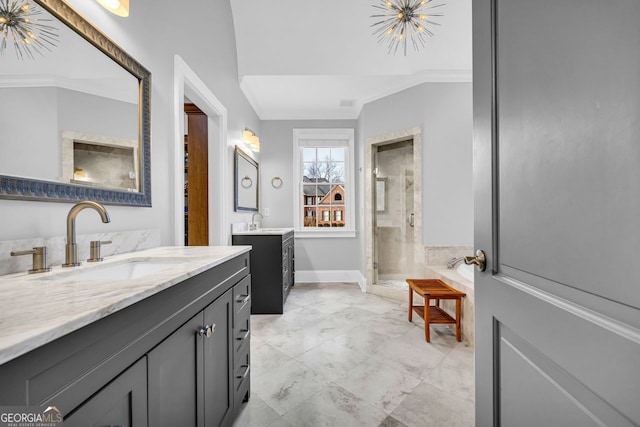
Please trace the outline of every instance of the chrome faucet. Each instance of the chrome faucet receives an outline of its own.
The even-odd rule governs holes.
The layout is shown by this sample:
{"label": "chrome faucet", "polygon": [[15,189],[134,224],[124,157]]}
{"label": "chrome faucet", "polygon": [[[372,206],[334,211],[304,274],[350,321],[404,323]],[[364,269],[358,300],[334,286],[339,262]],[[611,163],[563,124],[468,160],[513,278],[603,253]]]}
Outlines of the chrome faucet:
{"label": "chrome faucet", "polygon": [[447,262],[447,268],[449,269],[453,269],[457,263],[461,262],[461,261],[465,260],[465,257],[454,257]]}
{"label": "chrome faucet", "polygon": [[259,215],[263,220],[264,218],[264,216],[259,212],[255,212],[254,214],[253,212],[252,218],[251,225],[250,223],[249,229],[252,231],[257,229],[257,224],[255,223],[255,219],[256,215]]}
{"label": "chrome faucet", "polygon": [[104,206],[96,202],[90,201],[82,201],[73,206],[70,210],[67,217],[67,242],[65,246],[65,263],[61,266],[66,267],[72,267],[81,265],[78,261],[76,239],[76,233],[75,224],[76,218],[79,212],[87,208],[91,208],[97,211],[100,215],[103,223],[110,223],[110,218]]}

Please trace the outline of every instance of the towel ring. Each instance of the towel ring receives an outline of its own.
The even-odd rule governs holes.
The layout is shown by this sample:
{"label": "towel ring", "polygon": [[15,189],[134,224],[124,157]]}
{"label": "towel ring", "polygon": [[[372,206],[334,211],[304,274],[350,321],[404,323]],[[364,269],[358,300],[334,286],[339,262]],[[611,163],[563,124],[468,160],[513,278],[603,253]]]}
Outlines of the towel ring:
{"label": "towel ring", "polygon": [[241,186],[246,189],[250,188],[252,185],[252,180],[249,176],[245,176],[241,181]]}
{"label": "towel ring", "polygon": [[277,189],[281,188],[283,185],[283,180],[278,176],[274,176],[276,177],[272,178],[271,183],[272,186]]}

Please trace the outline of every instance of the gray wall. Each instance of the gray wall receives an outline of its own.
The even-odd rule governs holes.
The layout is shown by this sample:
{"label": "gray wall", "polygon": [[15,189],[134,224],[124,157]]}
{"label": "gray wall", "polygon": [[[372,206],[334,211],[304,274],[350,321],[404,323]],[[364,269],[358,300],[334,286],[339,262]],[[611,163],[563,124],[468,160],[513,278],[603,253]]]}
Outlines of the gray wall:
{"label": "gray wall", "polygon": [[[263,220],[264,226],[277,227],[293,227],[295,180],[293,176],[293,128],[353,128],[357,134],[357,120],[295,120],[293,121],[263,121],[261,125],[261,211],[268,207],[271,215]],[[357,232],[355,238],[296,238],[296,270],[360,270],[360,250],[361,227],[358,220],[360,207],[356,205],[356,226]],[[271,179],[275,176],[280,176],[284,183],[281,189],[274,189],[271,185]],[[357,160],[358,156],[356,146],[356,180],[354,188],[358,188],[359,177]]]}
{"label": "gray wall", "polygon": [[71,131],[131,139],[137,139],[137,106],[130,103],[62,88],[50,87],[24,87],[20,88],[0,88],[0,130],[0,173],[14,175],[58,181],[62,175],[61,131]]}
{"label": "gray wall", "polygon": [[360,116],[362,128],[360,143],[372,137],[417,126],[422,127],[423,153],[423,245],[428,246],[462,246],[473,245],[473,187],[472,162],[472,83],[425,83],[365,105]]}
{"label": "gray wall", "polygon": [[[126,102],[66,89],[58,89],[58,126],[60,131],[70,131],[108,136],[127,139],[138,139],[138,131],[137,105]],[[61,136],[58,135],[58,142]]]}
{"label": "gray wall", "polygon": [[[0,88],[0,173],[10,175],[38,178],[56,179],[61,176],[60,134],[58,128],[58,118],[56,112],[58,91],[52,87],[42,88]],[[48,144],[41,143],[48,140]],[[12,51],[5,54],[13,54]]]}
{"label": "gray wall", "polygon": [[[356,238],[296,239],[296,270],[359,270],[365,275],[364,218],[364,191],[364,143],[367,138],[419,126],[423,129],[423,245],[428,246],[473,246],[472,116],[472,83],[426,83],[365,105],[358,120],[290,121],[263,121],[261,125],[261,210],[270,209],[270,216],[264,219],[263,225],[274,227],[293,227],[293,203],[294,179],[292,175],[293,159],[293,129],[342,127],[355,128],[355,184],[357,201],[356,212]],[[275,176],[281,176],[285,185],[280,189],[274,189],[269,182]]]}
{"label": "gray wall", "polygon": [[[173,188],[174,112],[174,55],[179,54],[228,110],[228,143],[230,147],[240,142],[242,128],[248,126],[259,132],[259,120],[239,87],[234,28],[229,0],[192,0],[188,8],[172,7],[158,7],[158,3],[152,0],[137,0],[131,3],[131,14],[125,19],[117,17],[104,10],[98,3],[81,0],[68,0],[73,7],[152,72],[151,114],[152,136],[151,158],[152,170],[152,208],[140,208],[112,206],[108,207],[112,220],[111,224],[103,224],[90,213],[82,214],[77,223],[78,233],[95,233],[160,228],[162,244],[173,244],[174,230]],[[0,200],[0,240],[60,236],[65,234],[65,219],[71,204],[59,203]],[[228,181],[225,185],[232,186],[232,147],[227,160]],[[234,220],[234,212],[228,212],[230,218]],[[17,161],[27,162],[26,157]],[[228,203],[232,210],[232,199]]]}

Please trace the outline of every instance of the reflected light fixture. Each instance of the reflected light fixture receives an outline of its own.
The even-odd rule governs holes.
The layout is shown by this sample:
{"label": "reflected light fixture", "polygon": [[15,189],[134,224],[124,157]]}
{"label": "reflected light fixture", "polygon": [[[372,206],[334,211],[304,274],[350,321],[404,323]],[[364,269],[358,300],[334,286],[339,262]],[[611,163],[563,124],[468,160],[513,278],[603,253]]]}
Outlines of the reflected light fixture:
{"label": "reflected light fixture", "polygon": [[45,12],[37,5],[33,4],[28,0],[0,0],[0,54],[4,54],[8,45],[13,44],[18,59],[35,59],[34,52],[44,56],[42,52],[43,48],[51,52],[51,47],[55,47],[58,35],[56,26],[45,24],[53,19],[38,17]]}
{"label": "reflected light fixture", "polygon": [[383,13],[370,15],[378,20],[370,26],[376,28],[373,34],[378,40],[378,44],[387,44],[389,54],[397,52],[401,46],[405,57],[407,54],[407,40],[411,40],[414,51],[418,51],[420,47],[424,47],[428,35],[433,37],[433,33],[428,27],[441,25],[432,18],[444,16],[437,10],[445,5],[442,3],[434,4],[434,0],[383,0],[380,4],[372,6],[383,11]]}
{"label": "reflected light fixture", "polygon": [[109,11],[119,16],[124,17],[129,17],[129,0],[97,0],[99,4]]}
{"label": "reflected light fixture", "polygon": [[255,133],[255,132],[250,129],[245,127],[245,128],[242,135],[242,140],[247,144],[248,144],[250,149],[254,152],[259,152],[260,150],[260,142],[258,137]]}

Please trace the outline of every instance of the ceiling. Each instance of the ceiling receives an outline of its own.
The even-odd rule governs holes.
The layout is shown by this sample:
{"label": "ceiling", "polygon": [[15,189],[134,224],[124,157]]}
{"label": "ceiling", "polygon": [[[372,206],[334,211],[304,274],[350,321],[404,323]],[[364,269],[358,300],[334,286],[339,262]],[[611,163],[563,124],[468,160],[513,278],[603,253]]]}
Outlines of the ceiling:
{"label": "ceiling", "polygon": [[424,82],[471,82],[472,53],[471,0],[443,0],[442,17],[437,20],[441,25],[432,29],[434,36],[428,39],[425,47],[416,53],[410,46],[406,57],[400,52],[389,55],[386,45],[379,45],[371,27],[375,19],[370,15],[380,12],[372,6],[381,0],[281,0],[275,1],[244,0],[231,2],[236,37],[240,85],[259,117],[264,120],[309,119],[357,119],[362,107],[366,103]]}

